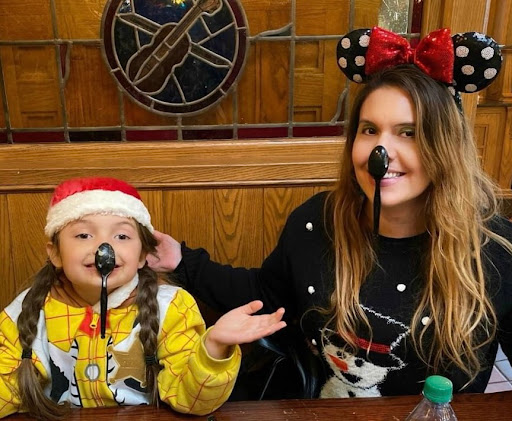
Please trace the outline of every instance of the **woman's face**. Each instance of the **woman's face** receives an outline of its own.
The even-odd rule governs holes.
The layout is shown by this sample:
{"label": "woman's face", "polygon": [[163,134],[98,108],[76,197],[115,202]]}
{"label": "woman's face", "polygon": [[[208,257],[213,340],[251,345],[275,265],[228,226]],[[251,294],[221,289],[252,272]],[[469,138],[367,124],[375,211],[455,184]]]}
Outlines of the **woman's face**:
{"label": "woman's face", "polygon": [[415,138],[415,127],[416,119],[415,112],[410,96],[400,89],[393,87],[381,87],[371,93],[364,102],[361,108],[358,128],[352,151],[352,159],[357,181],[368,199],[369,206],[374,202],[375,181],[368,171],[368,158],[371,152],[377,145],[381,145],[387,150],[389,157],[389,168],[381,182],[381,211],[383,216],[397,211],[402,215],[404,211],[417,216],[423,209],[425,201],[424,193],[431,182],[421,162],[419,148]]}
{"label": "woman's face", "polygon": [[98,248],[102,243],[107,242],[113,247],[115,254],[115,268],[108,278],[107,287],[108,293],[132,280],[139,269],[144,266],[146,255],[142,250],[142,245],[137,228],[136,222],[131,218],[110,215],[92,214],[67,224],[59,233],[59,249],[52,243],[47,244],[48,254],[55,267],[61,268],[77,293],[90,304],[94,304],[99,301],[101,286],[101,277],[95,266],[95,255]]}

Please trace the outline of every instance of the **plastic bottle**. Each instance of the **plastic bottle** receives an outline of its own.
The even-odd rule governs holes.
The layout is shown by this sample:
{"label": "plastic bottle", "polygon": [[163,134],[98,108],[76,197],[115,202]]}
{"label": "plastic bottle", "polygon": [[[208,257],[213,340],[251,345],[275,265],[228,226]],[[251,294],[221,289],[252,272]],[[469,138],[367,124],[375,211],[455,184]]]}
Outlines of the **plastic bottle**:
{"label": "plastic bottle", "polygon": [[453,386],[450,380],[442,376],[434,375],[428,377],[425,382],[423,392],[423,399],[408,416],[405,421],[457,421],[457,418],[450,404],[452,398]]}

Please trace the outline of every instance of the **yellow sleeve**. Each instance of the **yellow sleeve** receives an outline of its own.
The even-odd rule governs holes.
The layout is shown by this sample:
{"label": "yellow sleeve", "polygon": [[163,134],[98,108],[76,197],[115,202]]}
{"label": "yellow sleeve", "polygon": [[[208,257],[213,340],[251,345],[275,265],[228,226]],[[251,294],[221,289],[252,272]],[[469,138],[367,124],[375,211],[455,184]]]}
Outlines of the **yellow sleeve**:
{"label": "yellow sleeve", "polygon": [[20,402],[17,396],[17,384],[15,372],[21,361],[21,354],[22,350],[18,338],[18,331],[15,324],[3,310],[0,314],[0,418],[19,411]]}
{"label": "yellow sleeve", "polygon": [[[18,388],[16,371],[21,362],[22,349],[19,340],[19,334],[16,323],[9,316],[4,310],[0,314],[0,419],[13,413],[26,411],[21,409],[21,403],[18,396]],[[41,374],[43,378],[47,378],[45,369],[35,354],[33,352],[32,357],[32,362]]]}
{"label": "yellow sleeve", "polygon": [[192,296],[184,290],[179,289],[170,304],[161,327],[161,331],[159,336],[158,357],[160,362],[164,367],[158,375],[158,383],[160,398],[178,412],[202,415],[212,412],[224,403],[228,398],[232,391],[241,362],[241,352],[239,346],[234,347],[230,356],[222,360],[216,360],[209,356],[204,345],[205,325],[196,303]]}

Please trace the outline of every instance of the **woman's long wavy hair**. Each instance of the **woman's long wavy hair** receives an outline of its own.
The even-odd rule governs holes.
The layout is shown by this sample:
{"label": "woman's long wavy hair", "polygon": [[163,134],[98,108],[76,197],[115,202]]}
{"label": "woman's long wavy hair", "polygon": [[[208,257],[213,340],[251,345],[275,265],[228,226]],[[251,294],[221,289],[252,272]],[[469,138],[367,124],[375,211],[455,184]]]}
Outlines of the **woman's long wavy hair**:
{"label": "woman's long wavy hair", "polygon": [[[19,396],[23,406],[33,417],[43,420],[59,420],[64,419],[69,408],[65,405],[59,405],[44,394],[45,381],[30,359],[23,358],[17,371],[19,391]],[[32,285],[22,304],[22,310],[17,321],[20,343],[23,349],[30,349],[37,333],[37,325],[40,311],[52,286],[59,280],[60,272],[49,262],[32,277]],[[141,326],[139,337],[143,346],[145,356],[156,356],[157,348],[157,338],[159,327],[157,295],[158,287],[157,274],[146,265],[139,272],[139,281],[136,299],[136,304],[138,308],[138,320]],[[147,388],[152,404],[158,404],[157,375],[161,368],[158,364],[146,365],[146,380]],[[138,233],[141,239],[143,252],[155,254],[157,241],[149,230],[137,222]],[[51,240],[59,251],[59,240],[57,232]]]}
{"label": "woman's long wavy hair", "polygon": [[[482,257],[482,244],[489,239],[496,241],[512,253],[512,244],[488,229],[488,222],[498,211],[495,184],[482,172],[473,135],[463,115],[446,87],[436,82],[412,65],[404,65],[383,71],[373,77],[356,95],[350,119],[337,187],[329,194],[325,209],[327,222],[332,225],[335,260],[336,287],[332,296],[330,313],[339,333],[351,347],[357,348],[353,335],[362,323],[369,328],[368,320],[360,307],[359,296],[362,284],[377,263],[373,247],[372,232],[362,213],[365,200],[357,183],[351,157],[359,123],[361,107],[370,94],[381,87],[395,87],[407,93],[412,101],[416,117],[416,139],[424,167],[432,183],[426,191],[425,218],[430,241],[423,265],[425,285],[410,324],[412,342],[418,354],[433,373],[456,366],[468,376],[468,385],[483,368],[478,351],[493,339],[496,333],[496,314],[487,292]],[[424,327],[420,322],[425,313],[430,316],[431,323]]]}

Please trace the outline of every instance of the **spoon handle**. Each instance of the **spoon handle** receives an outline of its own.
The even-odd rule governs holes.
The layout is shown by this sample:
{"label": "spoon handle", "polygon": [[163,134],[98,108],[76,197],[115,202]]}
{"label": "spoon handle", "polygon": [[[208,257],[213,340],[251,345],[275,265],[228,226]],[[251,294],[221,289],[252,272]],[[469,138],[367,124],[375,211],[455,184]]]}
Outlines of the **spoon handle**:
{"label": "spoon handle", "polygon": [[107,304],[107,275],[102,275],[102,283],[100,299],[100,320],[101,338],[104,339],[105,337],[106,326]]}
{"label": "spoon handle", "polygon": [[379,233],[379,226],[381,202],[380,191],[380,179],[376,179],[375,182],[375,188],[374,199],[373,208],[374,206],[373,213],[373,226],[374,236],[377,237]]}

